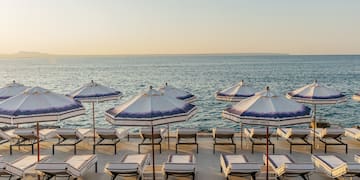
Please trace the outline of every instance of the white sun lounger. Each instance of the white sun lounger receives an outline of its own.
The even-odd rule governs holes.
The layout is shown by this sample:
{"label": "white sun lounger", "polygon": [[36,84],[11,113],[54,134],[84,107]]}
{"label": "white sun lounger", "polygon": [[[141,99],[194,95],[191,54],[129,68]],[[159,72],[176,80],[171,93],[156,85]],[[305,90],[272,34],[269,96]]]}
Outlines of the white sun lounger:
{"label": "white sun lounger", "polygon": [[[213,141],[214,139],[213,148],[213,152],[215,155],[215,146],[218,145],[227,145],[234,146],[234,153],[236,153],[236,145],[234,141],[235,131],[233,128],[214,128],[212,129]],[[228,140],[230,141],[224,142],[223,141],[221,142],[217,141],[217,139]]]}
{"label": "white sun lounger", "polygon": [[[23,128],[19,129],[16,129],[9,131],[5,134],[3,135],[7,135],[10,139],[15,139],[16,142],[14,144],[10,144],[10,155],[12,155],[13,146],[31,146],[32,150],[32,154],[34,154],[34,145],[37,144],[37,134],[36,129],[32,128],[27,128],[21,129]],[[40,136],[39,137],[40,141],[42,141],[46,139],[47,133],[43,131],[39,131]]]}
{"label": "white sun lounger", "polygon": [[[278,178],[283,177],[297,177],[299,176],[306,180],[307,179],[309,179],[309,174],[314,171],[314,167],[312,163],[297,163],[293,161],[293,159],[286,155],[269,155],[269,166],[273,169],[275,173]],[[266,166],[266,156],[264,153],[263,158],[263,160]]]}
{"label": "white sun lounger", "polygon": [[348,176],[352,177],[353,176],[360,176],[360,164],[358,163],[351,162],[347,162],[335,155],[312,155],[312,160],[316,167],[317,167],[330,177],[333,178],[338,178],[342,176]]}
{"label": "white sun lounger", "polygon": [[[345,134],[345,130],[344,129],[336,128],[318,128],[316,129],[315,130],[315,135],[319,140],[320,142],[324,143],[325,147],[325,148],[324,152],[327,153],[327,146],[345,146],[345,152],[348,153],[348,145],[341,140],[341,137]],[[312,131],[311,131],[312,133],[314,132]]]}
{"label": "white sun lounger", "polygon": [[177,155],[169,155],[166,163],[164,163],[163,169],[164,167],[165,179],[167,180],[169,176],[191,176],[193,180],[195,179],[196,167],[196,160],[194,155],[188,155],[190,154],[183,155],[179,155],[175,154]]}
{"label": "white sun lounger", "polygon": [[3,144],[9,142],[11,140],[11,136],[5,132],[1,130],[0,131],[0,144]]}
{"label": "white sun lounger", "polygon": [[[140,135],[141,139],[142,137],[142,141],[139,145],[138,143],[138,152],[140,155],[140,149],[142,145],[152,145],[151,138],[152,140],[152,132],[151,128],[143,128],[139,131]],[[154,128],[154,145],[156,145],[160,146],[160,153],[162,152],[161,143],[163,139],[164,139],[167,132],[167,130],[162,128]]]}
{"label": "white sun lounger", "polygon": [[122,139],[126,137],[130,138],[129,137],[129,133],[128,129],[111,129],[99,128],[95,130],[99,138],[99,140],[93,146],[93,152],[95,155],[96,146],[113,146],[114,148],[114,154],[118,153],[117,152],[117,145],[120,141]]}
{"label": "white sun lounger", "polygon": [[254,180],[256,179],[256,173],[258,173],[259,172],[262,165],[258,163],[248,162],[246,156],[242,155],[227,155],[221,154],[220,157],[220,164],[221,172],[223,172],[226,179],[230,179],[231,176],[243,177],[250,176]]}
{"label": "white sun lounger", "polygon": [[75,179],[84,175],[89,169],[95,165],[95,172],[97,172],[97,159],[96,155],[75,155],[70,157],[70,158],[63,162],[49,162],[51,161],[37,163],[35,170],[37,170],[39,174],[45,177],[45,179],[51,179],[52,177],[61,176],[66,176],[71,177]]}
{"label": "white sun lounger", "polygon": [[56,136],[57,136],[59,140],[58,143],[52,145],[52,153],[54,156],[55,152],[55,147],[58,146],[73,146],[74,148],[74,154],[78,153],[77,152],[76,149],[76,145],[81,142],[85,138],[85,134],[91,131],[88,129],[85,131],[80,132],[80,130],[79,129],[63,128],[58,128],[60,129],[56,129]]}
{"label": "white sun lounger", "polygon": [[360,142],[360,129],[356,128],[344,128],[345,130],[345,136],[353,138],[356,140],[359,140]]}
{"label": "white sun lounger", "polygon": [[[254,146],[260,145],[261,146],[265,146],[266,144],[266,129],[262,128],[250,128],[252,129],[245,128],[244,131],[245,136],[248,137],[251,143],[252,147],[252,153],[254,153]],[[275,145],[271,142],[270,137],[272,133],[273,132],[269,130],[269,134],[268,145],[271,146],[272,146],[273,153],[275,153]],[[263,140],[265,141],[262,141]]]}
{"label": "white sun lounger", "polygon": [[128,154],[121,158],[120,162],[110,162],[105,165],[104,172],[109,175],[110,175],[112,180],[116,179],[117,176],[127,177],[130,176],[135,176],[137,180],[138,179],[141,178],[144,167],[146,165],[150,164],[150,156],[147,154]]}
{"label": "white sun lounger", "polygon": [[[176,154],[178,151],[178,146],[181,145],[196,145],[197,153],[198,153],[197,133],[198,131],[197,129],[193,128],[181,128],[177,129],[176,137],[177,141],[176,146]],[[181,139],[193,139],[193,141],[181,141]]]}
{"label": "white sun lounger", "polygon": [[278,128],[277,131],[277,135],[278,135],[283,138],[289,143],[290,147],[290,153],[292,153],[292,146],[310,146],[310,150],[312,154],[312,145],[307,139],[310,134],[310,129],[291,128]]}
{"label": "white sun lounger", "polygon": [[[13,177],[15,177],[18,179],[22,179],[26,174],[27,170],[33,168],[38,161],[37,159],[37,155],[26,155],[19,158],[12,162],[5,162],[1,161],[0,164],[0,176],[10,176],[9,180],[10,179]],[[39,161],[43,161],[49,158],[49,156],[41,156]]]}

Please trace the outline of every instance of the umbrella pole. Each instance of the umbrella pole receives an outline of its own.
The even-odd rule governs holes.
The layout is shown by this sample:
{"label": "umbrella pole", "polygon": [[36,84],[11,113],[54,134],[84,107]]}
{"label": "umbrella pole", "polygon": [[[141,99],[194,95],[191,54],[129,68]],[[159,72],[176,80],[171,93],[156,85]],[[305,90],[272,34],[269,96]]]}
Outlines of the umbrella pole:
{"label": "umbrella pole", "polygon": [[268,166],[269,159],[268,144],[269,138],[269,134],[268,136],[269,132],[269,128],[267,125],[266,132],[266,180],[268,180],[269,176],[269,164]]}
{"label": "umbrella pole", "polygon": [[[39,123],[37,120],[36,124],[37,138],[37,160],[39,163],[40,159],[40,140],[39,127]],[[37,179],[40,180],[40,176],[38,175],[37,174]]]}
{"label": "umbrella pole", "polygon": [[317,125],[316,120],[316,104],[314,104],[314,115],[313,130],[313,148],[315,151],[315,142],[316,138],[315,131]]}
{"label": "umbrella pole", "polygon": [[152,130],[152,164],[153,176],[153,180],[155,180],[155,160],[154,145],[154,129],[153,125],[151,126]]}
{"label": "umbrella pole", "polygon": [[38,163],[40,160],[40,141],[39,126],[39,122],[36,122],[37,134],[37,157]]}
{"label": "umbrella pole", "polygon": [[95,155],[95,140],[96,142],[95,133],[95,113],[94,106],[94,102],[92,102],[92,107],[93,121],[93,152]]}
{"label": "umbrella pole", "polygon": [[241,121],[240,125],[240,129],[241,141],[241,151],[243,148],[243,124]]}
{"label": "umbrella pole", "polygon": [[170,123],[168,123],[168,149],[170,149]]}

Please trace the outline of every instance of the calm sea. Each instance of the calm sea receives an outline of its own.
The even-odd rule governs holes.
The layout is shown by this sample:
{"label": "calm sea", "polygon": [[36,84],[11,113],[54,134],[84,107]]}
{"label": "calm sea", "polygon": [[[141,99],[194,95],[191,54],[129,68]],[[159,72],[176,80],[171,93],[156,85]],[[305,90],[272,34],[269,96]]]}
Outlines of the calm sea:
{"label": "calm sea", "polygon": [[[56,92],[65,94],[92,80],[124,92],[124,97],[117,101],[96,104],[96,110],[97,126],[106,127],[112,126],[104,120],[104,111],[109,108],[122,103],[152,85],[157,87],[167,82],[171,85],[188,90],[196,95],[199,99],[195,103],[200,110],[195,117],[187,122],[172,125],[171,128],[182,127],[196,127],[205,130],[215,127],[239,127],[235,123],[221,119],[221,111],[232,103],[220,102],[215,100],[214,93],[218,90],[226,88],[243,79],[246,83],[250,83],[260,91],[267,86],[279,94],[284,94],[289,91],[307,84],[311,83],[316,79],[320,83],[345,93],[348,97],[348,102],[342,104],[323,106],[318,108],[319,115],[332,123],[339,124],[346,127],[360,124],[360,104],[351,100],[351,96],[360,89],[360,56],[126,56],[119,57],[105,57],[33,59],[0,60],[0,87],[14,80],[29,86],[40,86]],[[55,124],[68,127],[91,127],[91,113],[89,104],[85,104],[87,115],[73,119],[66,120]]]}

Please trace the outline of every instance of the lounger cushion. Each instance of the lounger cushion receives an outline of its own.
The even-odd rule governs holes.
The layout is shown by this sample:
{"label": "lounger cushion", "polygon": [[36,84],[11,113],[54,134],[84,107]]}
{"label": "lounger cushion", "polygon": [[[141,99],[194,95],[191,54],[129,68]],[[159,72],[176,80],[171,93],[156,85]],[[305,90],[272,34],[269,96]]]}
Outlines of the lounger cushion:
{"label": "lounger cushion", "polygon": [[[154,137],[157,138],[164,138],[166,134],[167,130],[163,128],[154,128]],[[143,128],[139,131],[141,138],[147,138],[145,137],[150,138],[152,135],[152,129],[150,128]]]}
{"label": "lounger cushion", "polygon": [[74,138],[83,139],[84,137],[85,136],[76,129],[66,128],[58,128],[60,129],[56,129],[56,132],[59,137],[70,138]]}
{"label": "lounger cushion", "polygon": [[312,159],[315,165],[316,166],[324,170],[326,174],[327,174],[332,177],[335,178],[339,177],[345,174],[346,174],[347,165],[345,161],[334,155],[312,155]]}
{"label": "lounger cushion", "polygon": [[360,163],[360,154],[355,154],[354,156],[354,160],[359,163]]}
{"label": "lounger cushion", "polygon": [[164,171],[168,173],[182,173],[191,172],[195,172],[195,164],[191,163],[165,163],[164,166]]}
{"label": "lounger cushion", "polygon": [[223,160],[225,164],[226,168],[227,167],[231,164],[234,163],[244,163],[248,162],[247,158],[243,155],[227,155],[221,154],[220,156]]}
{"label": "lounger cushion", "polygon": [[[291,163],[295,163],[294,162],[289,156],[285,155],[269,155],[269,164],[275,169],[279,168],[283,165],[287,163],[287,164]],[[263,158],[263,159],[266,165],[266,156],[264,153]]]}
{"label": "lounger cushion", "polygon": [[67,172],[74,177],[78,177],[81,176],[98,161],[96,155],[75,155],[68,159],[66,162],[68,165],[67,170],[68,170]]}
{"label": "lounger cushion", "polygon": [[356,128],[345,128],[345,136],[351,137],[356,139],[360,139],[360,129]]}
{"label": "lounger cushion", "polygon": [[195,171],[195,157],[192,155],[169,155],[168,160],[164,165],[164,171],[167,173],[194,173]]}
{"label": "lounger cushion", "polygon": [[231,174],[250,174],[255,173],[259,171],[262,165],[258,163],[254,163],[248,162],[247,158],[243,155],[227,155],[221,154],[220,157],[220,164],[223,171],[225,175],[225,177],[229,176]]}
{"label": "lounger cushion", "polygon": [[[0,139],[3,139],[0,141],[6,141],[7,143],[7,141],[11,140],[11,136],[10,136],[6,133],[4,131],[0,130]],[[1,145],[3,142],[0,142]]]}
{"label": "lounger cushion", "polygon": [[336,137],[344,134],[345,132],[345,130],[344,129],[336,128],[325,128],[323,129],[317,128],[315,131],[317,137],[322,138],[332,137]]}
{"label": "lounger cushion", "polygon": [[299,173],[297,174],[305,173],[311,171],[315,170],[314,169],[314,168],[313,164],[309,163],[289,163],[291,164],[286,163],[285,165],[286,171],[286,173],[291,174]]}
{"label": "lounger cushion", "polygon": [[168,163],[195,163],[195,157],[192,155],[169,155],[168,159]]}
{"label": "lounger cushion", "polygon": [[213,138],[220,138],[224,137],[226,138],[233,137],[235,134],[235,130],[231,128],[213,128],[212,130]]}
{"label": "lounger cushion", "polygon": [[[16,160],[10,163],[2,164],[5,165],[6,170],[9,174],[21,177],[24,175],[25,170],[33,166],[38,162],[37,157],[36,155],[25,155],[27,156],[23,156]],[[42,156],[41,155],[40,160],[44,160],[49,158],[49,156]]]}
{"label": "lounger cushion", "polygon": [[147,154],[127,154],[122,158],[120,162],[111,162],[106,164],[105,169],[104,171],[109,174],[112,175],[114,174],[112,173],[119,174],[131,174],[135,173],[140,175],[141,174],[145,164],[148,164],[149,160],[149,155]]}
{"label": "lounger cushion", "polygon": [[259,171],[262,165],[258,163],[252,163],[246,162],[248,163],[232,163],[229,167],[231,172],[229,173],[243,173],[243,174],[247,173],[251,173]]}
{"label": "lounger cushion", "polygon": [[278,128],[277,130],[277,134],[284,138],[289,139],[287,138],[300,137],[305,137],[309,135],[310,134],[310,130],[308,129],[292,128]]}
{"label": "lounger cushion", "polygon": [[106,169],[111,172],[114,173],[123,173],[121,174],[130,173],[139,173],[139,166],[141,166],[137,163],[127,163],[111,162],[112,163],[108,163],[105,168]]}
{"label": "lounger cushion", "polygon": [[45,162],[43,163],[38,163],[35,168],[36,170],[40,172],[39,174],[41,174],[41,172],[45,173],[54,174],[65,174],[68,164],[64,162]]}
{"label": "lounger cushion", "polygon": [[198,133],[197,129],[193,128],[181,128],[177,129],[177,136],[182,135],[195,135],[196,137],[197,131]]}
{"label": "lounger cushion", "polygon": [[360,174],[360,164],[358,163],[349,163],[348,161],[347,166],[347,174]]}

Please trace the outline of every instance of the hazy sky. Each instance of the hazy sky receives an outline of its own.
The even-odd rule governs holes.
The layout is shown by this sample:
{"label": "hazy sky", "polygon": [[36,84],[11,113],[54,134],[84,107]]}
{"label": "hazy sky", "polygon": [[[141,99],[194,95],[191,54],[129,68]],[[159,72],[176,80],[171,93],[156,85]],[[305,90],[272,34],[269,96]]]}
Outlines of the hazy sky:
{"label": "hazy sky", "polygon": [[360,0],[246,0],[143,0],[1,0],[0,5],[0,53],[13,53],[19,51],[35,51],[62,54],[149,54],[178,53],[249,53],[260,52],[306,54],[360,54]]}

